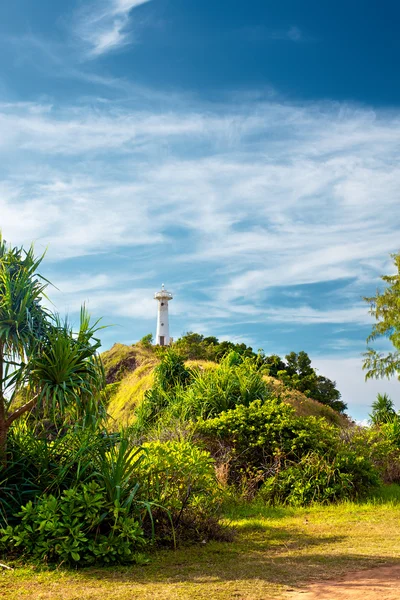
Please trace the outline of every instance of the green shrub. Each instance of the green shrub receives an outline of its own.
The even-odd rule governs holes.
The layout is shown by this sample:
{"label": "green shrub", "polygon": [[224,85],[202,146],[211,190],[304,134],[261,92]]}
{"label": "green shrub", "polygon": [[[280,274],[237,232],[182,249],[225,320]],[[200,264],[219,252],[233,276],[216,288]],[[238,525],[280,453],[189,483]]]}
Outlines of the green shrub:
{"label": "green shrub", "polygon": [[22,422],[15,425],[11,431],[7,466],[0,467],[0,526],[19,522],[15,516],[22,506],[47,493],[59,498],[63,491],[75,487],[79,484],[94,480],[104,487],[110,503],[117,499],[123,506],[129,507],[134,499],[137,484],[132,475],[142,453],[139,447],[133,445],[124,431],[112,434],[99,431],[95,432],[81,427],[70,428],[53,439],[39,436],[36,430],[27,422]]}
{"label": "green shrub", "polygon": [[393,483],[400,483],[400,429],[397,419],[379,426],[369,427],[355,427],[342,431],[343,445],[357,454],[366,458],[372,463],[378,472],[384,483],[388,484]]}
{"label": "green shrub", "polygon": [[[170,441],[162,442],[156,441],[143,444],[145,452],[143,459],[138,465],[136,477],[141,483],[139,494],[152,503],[152,509],[158,522],[159,528],[155,535],[164,535],[163,531],[170,531],[171,521],[174,528],[186,529],[185,535],[192,537],[197,534],[203,534],[205,529],[216,528],[221,501],[221,491],[218,487],[215,472],[214,461],[208,452],[202,450],[186,441]],[[157,506],[164,508],[157,511]]]}
{"label": "green shrub", "polygon": [[243,359],[237,352],[230,352],[215,369],[189,369],[184,366],[183,359],[172,351],[168,351],[163,357],[160,364],[155,371],[155,386],[145,394],[145,399],[139,407],[136,414],[137,418],[134,428],[139,435],[143,434],[153,427],[157,427],[157,423],[161,422],[164,427],[168,427],[170,423],[194,421],[199,417],[205,418],[217,415],[223,411],[231,409],[238,405],[248,405],[256,399],[267,400],[271,395],[267,385],[252,359],[248,358]]}
{"label": "green shrub", "polygon": [[71,427],[64,431],[59,432],[56,437],[43,430],[38,431],[35,425],[26,420],[14,424],[10,431],[7,464],[0,466],[0,484],[2,492],[0,496],[0,525],[16,522],[15,513],[30,500],[34,502],[37,497],[45,493],[51,493],[58,497],[62,491],[92,478],[94,470],[93,457],[101,446],[109,446],[109,439],[92,430],[79,427]]}
{"label": "green shrub", "polygon": [[311,451],[326,453],[333,452],[339,441],[337,429],[324,420],[313,417],[297,417],[293,408],[277,399],[272,399],[264,403],[259,400],[254,401],[248,406],[241,405],[222,413],[216,418],[198,421],[197,430],[205,439],[213,454],[217,454],[223,442],[223,451],[228,451],[231,463],[231,473],[236,482],[244,472],[261,471],[266,477],[272,474],[288,460],[295,461]]}
{"label": "green shrub", "polygon": [[59,497],[52,495],[44,495],[34,504],[30,501],[19,511],[20,523],[12,527],[11,525],[0,531],[2,535],[0,543],[4,549],[16,551],[40,561],[83,565],[98,562],[106,564],[127,563],[138,559],[137,551],[143,547],[144,541],[143,533],[138,520],[129,515],[128,511],[116,501],[112,504],[108,501],[104,489],[97,483],[93,481],[64,491]]}
{"label": "green shrub", "polygon": [[243,359],[235,352],[230,352],[221,362],[218,368],[196,373],[186,395],[186,402],[191,405],[191,417],[195,418],[200,416],[204,418],[212,417],[240,405],[248,406],[253,400],[265,400],[270,398],[270,393],[261,373],[250,358]]}
{"label": "green shrub", "polygon": [[265,501],[273,503],[308,504],[315,501],[326,502],[346,498],[356,497],[379,482],[378,474],[368,457],[362,452],[351,451],[341,438],[340,429],[327,423],[325,419],[313,417],[297,417],[293,408],[275,399],[266,402],[254,401],[248,406],[241,405],[222,413],[214,419],[200,420],[197,425],[197,430],[219,463],[229,464],[228,482],[241,486],[243,495],[252,496],[261,488],[261,494]]}
{"label": "green shrub", "polygon": [[333,460],[312,452],[302,457],[298,463],[288,467],[268,479],[260,490],[259,495],[265,502],[273,504],[306,505],[316,502],[324,503],[347,499],[354,499],[379,484],[379,479],[377,473],[368,460],[351,452],[339,452]]}
{"label": "green shrub", "polygon": [[178,391],[183,391],[190,382],[194,373],[184,365],[184,359],[171,349],[163,349],[161,362],[154,368],[154,386],[149,390],[144,393],[144,397],[136,412],[136,421],[133,428],[138,434],[142,434],[157,423],[157,422],[168,409],[176,397]]}

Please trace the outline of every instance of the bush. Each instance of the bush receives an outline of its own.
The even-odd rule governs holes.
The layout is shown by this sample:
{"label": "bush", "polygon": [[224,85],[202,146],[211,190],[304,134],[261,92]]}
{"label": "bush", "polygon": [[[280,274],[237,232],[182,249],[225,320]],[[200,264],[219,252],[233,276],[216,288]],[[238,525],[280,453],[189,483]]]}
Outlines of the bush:
{"label": "bush", "polygon": [[222,413],[213,419],[199,421],[197,430],[220,464],[229,463],[228,481],[242,488],[242,493],[251,497],[261,488],[260,494],[268,503],[307,504],[316,501],[325,502],[358,496],[379,483],[378,473],[367,456],[361,452],[351,451],[343,442],[338,428],[327,423],[325,419],[313,417],[297,417],[293,408],[276,399],[264,403],[256,401],[247,406],[238,406],[234,409]]}
{"label": "bush", "polygon": [[323,454],[333,452],[339,441],[337,429],[324,420],[313,417],[297,417],[293,408],[276,399],[272,399],[267,402],[255,401],[248,406],[238,406],[234,409],[222,413],[216,418],[199,421],[197,430],[205,439],[213,455],[223,454],[225,460],[229,454],[231,469],[231,480],[238,482],[244,474],[258,473],[264,479],[282,468],[286,461],[295,461],[311,451],[317,451]]}
{"label": "bush", "polygon": [[64,491],[59,497],[52,495],[44,495],[34,504],[30,501],[19,511],[20,523],[12,527],[11,525],[0,531],[2,535],[0,543],[4,548],[11,549],[41,561],[85,565],[97,562],[108,564],[133,562],[138,559],[137,550],[143,547],[144,543],[143,533],[138,520],[129,515],[127,510],[116,501],[112,505],[107,499],[104,489],[97,482],[93,481]]}
{"label": "bush", "polygon": [[191,418],[200,417],[207,418],[216,416],[222,412],[234,408],[238,405],[248,406],[253,400],[265,400],[270,398],[270,393],[261,373],[257,368],[253,360],[249,358],[242,359],[238,353],[231,351],[221,362],[218,368],[196,373],[193,382],[187,390],[186,402],[191,408]]}
{"label": "bush", "polygon": [[0,525],[17,522],[15,515],[20,509],[24,505],[45,493],[51,493],[58,497],[62,491],[70,488],[85,480],[90,479],[94,470],[93,458],[100,445],[109,445],[109,441],[98,433],[79,427],[71,427],[66,431],[60,431],[55,438],[46,431],[38,431],[35,425],[26,421],[22,421],[14,424],[10,431],[7,464],[0,467],[0,484],[2,493],[0,495]]}
{"label": "bush", "polygon": [[307,505],[316,502],[326,503],[340,500],[357,498],[371,488],[379,485],[379,478],[376,471],[368,460],[351,452],[339,452],[332,460],[312,452],[303,457],[298,463],[288,467],[267,480],[261,489],[259,495],[266,502],[272,504]]}
{"label": "bush", "polygon": [[[162,442],[156,441],[143,444],[145,452],[143,459],[138,465],[136,477],[141,483],[139,494],[152,503],[152,509],[159,527],[157,535],[164,535],[171,530],[171,521],[175,529],[180,528],[180,534],[189,537],[201,535],[208,531],[211,536],[213,532],[218,532],[217,520],[221,503],[221,491],[218,487],[215,474],[214,461],[208,452],[202,450],[186,441],[172,441]],[[162,508],[157,511],[157,506]]]}
{"label": "bush", "polygon": [[182,358],[170,350],[165,353],[160,364],[155,370],[155,386],[145,394],[144,400],[138,409],[136,415],[137,419],[134,428],[137,434],[141,435],[161,423],[164,429],[172,423],[194,421],[199,417],[205,418],[213,416],[242,404],[246,406],[255,399],[266,400],[271,395],[267,385],[252,359],[248,358],[243,359],[237,352],[230,352],[215,369],[190,369],[185,366]]}
{"label": "bush", "polygon": [[382,425],[369,428],[359,427],[355,427],[342,432],[343,443],[348,449],[353,451],[360,456],[367,458],[374,466],[385,484],[400,483],[400,430],[398,421],[395,420]]}

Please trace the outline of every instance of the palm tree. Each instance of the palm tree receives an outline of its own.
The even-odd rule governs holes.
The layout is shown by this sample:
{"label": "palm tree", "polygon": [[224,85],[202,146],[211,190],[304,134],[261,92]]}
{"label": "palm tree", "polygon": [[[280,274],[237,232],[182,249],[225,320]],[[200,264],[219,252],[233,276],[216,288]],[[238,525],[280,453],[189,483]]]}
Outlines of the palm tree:
{"label": "palm tree", "polygon": [[[98,403],[99,394],[105,382],[103,369],[97,353],[100,343],[94,333],[99,329],[97,322],[92,326],[86,308],[82,307],[79,330],[76,334],[67,321],[62,322],[59,317],[50,313],[42,303],[48,283],[37,271],[43,257],[35,258],[32,245],[27,252],[21,248],[7,246],[0,234],[0,457],[4,463],[6,455],[7,433],[13,422],[27,412],[32,411],[54,418],[56,414],[62,417],[68,415],[75,418],[97,415],[102,406]],[[26,401],[16,406],[22,395]]]}
{"label": "palm tree", "polygon": [[378,394],[376,399],[372,405],[372,412],[370,415],[371,424],[375,425],[380,425],[394,420],[396,416],[396,413],[393,401],[389,397],[386,393],[384,394]]}

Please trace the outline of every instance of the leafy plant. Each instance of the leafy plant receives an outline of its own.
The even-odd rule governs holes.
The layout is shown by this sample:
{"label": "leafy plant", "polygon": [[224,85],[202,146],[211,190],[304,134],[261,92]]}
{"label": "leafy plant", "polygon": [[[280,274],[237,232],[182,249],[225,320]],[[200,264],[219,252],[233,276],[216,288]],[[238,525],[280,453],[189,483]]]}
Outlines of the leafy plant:
{"label": "leafy plant", "polygon": [[271,399],[267,402],[255,401],[248,406],[241,405],[227,411],[212,419],[200,420],[197,425],[197,430],[205,439],[207,444],[216,455],[221,454],[230,458],[231,480],[238,482],[243,475],[258,472],[262,480],[279,470],[285,462],[299,460],[311,451],[317,451],[322,454],[334,452],[339,443],[338,430],[324,420],[313,417],[297,417],[293,408],[276,399]]}
{"label": "leafy plant", "polygon": [[107,498],[104,489],[95,480],[64,491],[59,497],[52,495],[44,495],[34,504],[30,501],[19,511],[20,523],[12,527],[11,525],[0,531],[1,537],[0,542],[2,546],[41,561],[83,565],[97,562],[108,564],[134,562],[137,558],[137,551],[144,546],[143,532],[137,519],[131,516],[127,508],[122,507],[117,500],[112,504]]}
{"label": "leafy plant", "polygon": [[[13,423],[23,415],[34,412],[41,418],[48,416],[52,419],[68,417],[72,420],[83,419],[94,424],[98,418],[102,408],[100,392],[104,386],[104,371],[97,355],[100,342],[95,336],[99,322],[91,326],[88,312],[82,307],[79,330],[75,333],[67,321],[62,322],[57,315],[52,315],[41,305],[48,282],[37,273],[43,257],[35,258],[32,245],[27,252],[22,248],[8,247],[0,235],[0,452],[2,463],[6,463],[6,445],[8,432]],[[18,402],[23,397],[24,403]]]}
{"label": "leafy plant", "polygon": [[367,458],[373,465],[379,474],[383,482],[387,484],[394,483],[400,483],[400,423],[398,419],[395,419],[379,426],[369,427],[354,427],[341,432],[341,437],[343,440],[343,447],[354,452],[359,456]]}
{"label": "leafy plant", "polygon": [[287,466],[265,482],[260,491],[259,495],[266,502],[272,504],[306,505],[316,502],[324,503],[357,497],[380,483],[377,473],[367,459],[352,452],[345,452],[341,451],[333,459],[311,452],[302,457],[299,462]]}
{"label": "leafy plant", "polygon": [[376,399],[372,405],[372,412],[370,418],[372,424],[377,425],[394,421],[397,417],[393,402],[387,394],[378,394]]}
{"label": "leafy plant", "polygon": [[[154,517],[163,531],[170,531],[171,520],[174,529],[180,528],[182,533],[187,537],[197,536],[212,524],[216,527],[222,495],[216,480],[214,461],[208,452],[202,450],[186,441],[175,441],[164,442],[156,441],[143,444],[145,453],[136,470],[136,477],[141,483],[139,496],[151,501]],[[162,531],[158,531],[158,535],[162,535]],[[163,508],[157,511],[157,507]]]}
{"label": "leafy plant", "polygon": [[112,442],[109,436],[78,425],[54,432],[54,425],[50,422],[50,431],[43,426],[43,422],[37,423],[25,420],[14,423],[11,429],[8,446],[9,454],[7,465],[0,470],[0,484],[2,492],[0,496],[0,522],[9,523],[15,522],[15,514],[21,506],[45,493],[51,493],[58,497],[62,491],[93,478],[97,457],[100,452],[106,452]]}

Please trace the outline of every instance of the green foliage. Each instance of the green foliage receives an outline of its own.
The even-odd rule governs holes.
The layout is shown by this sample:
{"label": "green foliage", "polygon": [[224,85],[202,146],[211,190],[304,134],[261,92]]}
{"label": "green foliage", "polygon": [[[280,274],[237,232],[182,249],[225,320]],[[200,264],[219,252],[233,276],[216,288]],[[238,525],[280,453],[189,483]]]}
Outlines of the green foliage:
{"label": "green foliage", "polygon": [[41,303],[48,282],[37,273],[43,257],[35,258],[33,247],[32,245],[27,252],[22,248],[7,246],[0,233],[0,346],[5,372],[0,373],[0,378],[2,385],[7,383],[9,374],[8,367],[21,368],[21,362],[31,351],[35,338],[39,337],[46,326],[46,321],[48,313]]}
{"label": "green foliage", "polygon": [[235,352],[229,353],[215,369],[189,369],[185,366],[182,358],[173,351],[168,351],[164,356],[155,371],[155,386],[145,394],[145,398],[137,412],[136,430],[141,433],[160,423],[165,427],[170,423],[189,421],[194,421],[199,417],[207,418],[241,404],[247,405],[255,399],[265,400],[270,397],[270,393],[261,373],[251,358],[244,359]]}
{"label": "green foliage", "polygon": [[15,523],[15,514],[21,506],[45,493],[51,493],[57,497],[65,490],[96,477],[104,486],[104,478],[94,474],[103,470],[102,460],[104,456],[118,440],[115,436],[109,436],[82,426],[69,427],[49,436],[49,431],[39,431],[36,424],[24,421],[13,424],[9,440],[9,461],[0,471],[0,485],[2,492],[0,496],[0,523]]}
{"label": "green foliage", "polygon": [[139,343],[144,347],[146,348],[150,348],[152,346],[153,342],[153,334],[151,333],[148,334],[142,337]]}
{"label": "green foliage", "polygon": [[400,424],[398,419],[380,425],[366,428],[364,427],[353,427],[340,433],[343,441],[344,447],[360,456],[367,458],[373,465],[379,474],[383,482],[388,484],[395,483],[400,483]]}
{"label": "green foliage", "polygon": [[257,399],[264,401],[269,398],[270,394],[262,375],[251,359],[243,359],[235,352],[230,352],[222,361],[218,368],[213,370],[198,371],[195,375],[191,384],[187,391],[185,399],[189,409],[191,418],[201,417],[208,418],[240,405],[248,406],[253,401]]}
{"label": "green foliage", "polygon": [[324,503],[355,498],[366,492],[379,484],[378,475],[368,460],[361,456],[357,456],[354,452],[342,452],[331,459],[314,452],[305,455],[296,463],[278,472],[267,480],[260,490],[260,497],[266,502],[271,504],[306,505],[316,502]]}
{"label": "green foliage", "polygon": [[199,448],[187,441],[179,441],[173,440],[164,442],[157,441],[144,443],[143,446],[145,453],[136,471],[136,476],[141,482],[140,494],[176,514],[180,512],[183,506],[191,506],[203,502],[203,508],[218,497],[214,465],[214,461],[208,452]]}
{"label": "green foliage", "polygon": [[27,390],[37,390],[35,403],[37,412],[40,416],[49,417],[53,420],[57,418],[67,416],[69,420],[86,419],[87,425],[94,422],[100,417],[105,415],[101,400],[101,392],[105,385],[104,370],[97,353],[101,341],[94,337],[98,324],[91,325],[88,313],[84,307],[81,310],[80,326],[76,336],[69,322],[62,323],[57,317],[53,324],[49,325],[39,344],[37,351],[31,356],[24,373],[23,381]]}
{"label": "green foliage", "polygon": [[184,387],[189,383],[193,373],[185,366],[183,358],[171,349],[168,349],[163,355],[161,362],[155,369],[155,385],[162,391],[167,392],[176,387],[180,386]]}
{"label": "green foliage", "polygon": [[143,457],[143,452],[141,448],[137,447],[133,447],[128,437],[118,435],[116,438],[116,443],[111,443],[108,448],[103,443],[98,447],[98,451],[94,457],[94,461],[97,476],[104,487],[109,501],[114,504],[117,503],[124,508],[130,509],[134,500],[140,484],[133,478]]}
{"label": "green foliage", "polygon": [[121,507],[117,499],[113,504],[109,502],[104,490],[97,482],[92,481],[66,490],[60,496],[48,495],[41,496],[36,503],[28,502],[19,513],[20,523],[12,527],[11,525],[0,531],[1,537],[0,542],[2,546],[24,554],[41,561],[82,565],[96,563],[111,564],[132,562],[136,560],[136,551],[144,546],[143,533],[138,520],[130,516],[127,508]]}
{"label": "green foliage", "polygon": [[[6,448],[7,434],[14,421],[30,411],[34,411],[38,418],[49,417],[53,419],[66,417],[73,421],[85,419],[95,425],[101,411],[101,391],[104,386],[104,372],[96,354],[101,342],[94,335],[99,328],[98,322],[91,326],[88,312],[82,307],[79,330],[75,333],[67,321],[62,322],[57,315],[52,315],[41,305],[48,282],[39,275],[38,270],[43,257],[35,258],[32,245],[27,252],[22,248],[8,247],[0,235],[0,451],[2,463],[7,461]],[[19,402],[21,396],[25,401],[24,405]]]}
{"label": "green foliage", "polygon": [[386,355],[368,347],[365,357],[363,367],[366,371],[366,379],[373,378],[378,378],[389,377],[396,375],[400,379],[400,253],[392,254],[395,268],[397,272],[393,275],[385,275],[380,278],[388,285],[382,293],[377,289],[376,296],[364,298],[370,304],[370,313],[376,320],[371,333],[367,339],[367,343],[372,342],[381,337],[388,338],[391,342],[394,348],[394,352],[389,352]]}
{"label": "green foliage", "polygon": [[186,334],[174,342],[173,347],[175,351],[185,359],[209,360],[218,362],[231,352],[235,352],[244,358],[250,357],[255,359],[257,355],[253,352],[252,348],[243,343],[239,345],[229,341],[218,342],[220,341],[214,336],[205,337],[200,334],[192,332],[187,332]]}
{"label": "green foliage", "polygon": [[268,503],[306,504],[313,502],[326,502],[358,496],[379,483],[378,470],[373,466],[371,458],[360,446],[354,451],[342,439],[340,430],[320,418],[296,416],[293,408],[275,399],[264,402],[256,401],[247,406],[242,405],[222,413],[216,418],[198,421],[197,432],[202,436],[218,462],[229,464],[229,481],[241,487],[246,495],[253,495],[261,484],[261,497]]}
{"label": "green foliage", "polygon": [[280,378],[288,388],[299,390],[307,396],[332,408],[339,413],[344,412],[347,408],[346,404],[340,399],[341,394],[336,388],[336,383],[321,375],[318,375],[311,365],[311,361],[306,352],[302,351],[298,353],[292,352],[286,356],[286,363],[277,355],[266,356],[261,349],[256,355],[252,348],[243,343],[238,345],[228,341],[219,342],[216,337],[204,337],[199,333],[188,332],[174,343],[174,350],[185,359],[210,360],[220,362],[230,353],[236,353],[242,360],[251,359],[256,368],[273,377]]}
{"label": "green foliage", "polygon": [[[347,406],[344,402],[340,400],[341,394],[336,388],[336,383],[323,376],[317,374],[315,370],[311,365],[311,361],[306,352],[302,351],[298,353],[292,352],[286,356],[286,364],[283,369],[276,372],[276,376],[284,382],[287,387],[300,391],[307,396],[324,404],[329,406],[340,413],[346,410]],[[276,367],[281,364],[280,358],[274,355],[272,365],[272,372],[276,371]]]}
{"label": "green foliage", "polygon": [[393,421],[398,419],[394,406],[394,404],[387,394],[378,394],[376,399],[372,405],[372,412],[370,416],[370,420],[373,425],[379,425]]}
{"label": "green foliage", "polygon": [[[139,494],[141,498],[150,500],[156,523],[156,534],[161,535],[166,532],[171,533],[171,520],[175,530],[180,529],[185,537],[203,535],[211,523],[215,527],[221,504],[221,491],[217,484],[214,465],[214,461],[209,453],[184,440],[180,441],[173,440],[164,442],[156,441],[143,444],[145,453],[136,471],[136,477],[141,483]],[[162,511],[156,508],[163,507]]]}
{"label": "green foliage", "polygon": [[193,375],[192,371],[185,366],[183,358],[171,349],[167,349],[163,354],[160,363],[154,368],[154,387],[144,393],[144,398],[137,410],[136,414],[137,418],[135,427],[138,432],[143,432],[156,423],[159,418],[171,404],[173,399],[188,385]]}
{"label": "green foliage", "polygon": [[322,454],[331,452],[338,442],[338,436],[337,429],[324,420],[313,417],[297,417],[293,408],[274,398],[263,404],[259,399],[246,406],[242,405],[222,413],[216,418],[198,421],[197,429],[215,449],[222,441],[229,450],[231,465],[231,475],[236,482],[244,472],[259,472],[264,478],[278,470],[288,461],[298,460],[303,456],[312,451],[317,451]]}

